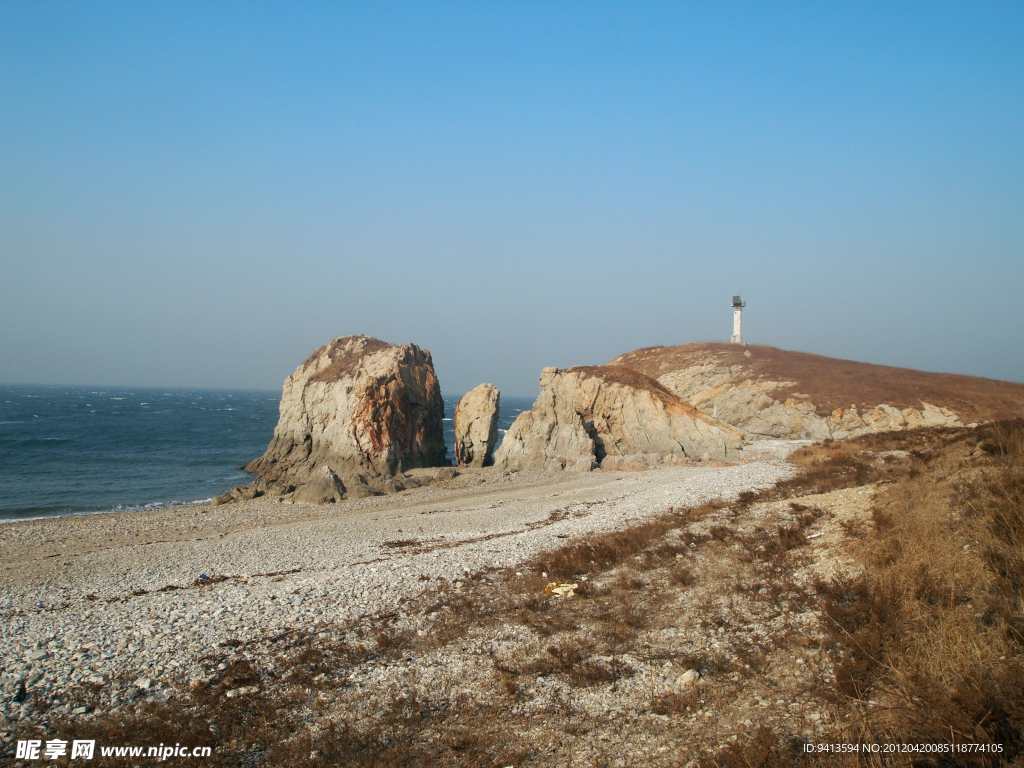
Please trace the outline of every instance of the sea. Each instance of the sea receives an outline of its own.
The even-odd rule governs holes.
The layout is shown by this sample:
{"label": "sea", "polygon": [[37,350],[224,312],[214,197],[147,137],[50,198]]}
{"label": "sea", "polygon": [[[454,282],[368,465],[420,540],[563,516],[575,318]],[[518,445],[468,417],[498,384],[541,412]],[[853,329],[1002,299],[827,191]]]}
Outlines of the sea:
{"label": "sea", "polygon": [[[204,503],[235,485],[249,483],[254,477],[237,468],[266,451],[278,419],[280,391],[211,390],[0,385],[0,521],[114,511],[129,511]],[[502,397],[499,421],[499,442],[517,415],[533,406],[530,398]],[[453,454],[453,414],[460,395],[445,397],[444,434],[450,460]]]}

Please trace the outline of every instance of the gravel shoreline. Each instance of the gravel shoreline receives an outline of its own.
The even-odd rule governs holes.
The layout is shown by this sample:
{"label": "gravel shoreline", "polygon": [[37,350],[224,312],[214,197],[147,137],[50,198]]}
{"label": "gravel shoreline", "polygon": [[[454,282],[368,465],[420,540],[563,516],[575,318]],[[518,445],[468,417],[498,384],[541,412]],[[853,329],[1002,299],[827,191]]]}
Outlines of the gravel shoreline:
{"label": "gravel shoreline", "polygon": [[575,536],[623,527],[665,511],[768,487],[794,472],[781,458],[766,456],[764,461],[729,466],[667,468],[639,473],[501,473],[492,469],[466,471],[451,480],[389,496],[321,506],[282,503],[266,498],[220,507],[201,506],[14,522],[0,526],[0,645],[3,660],[0,728],[19,728],[34,721],[31,694],[63,701],[50,713],[73,717],[88,717],[90,710],[74,700],[76,686],[99,686],[102,709],[109,712],[141,694],[155,699],[208,675],[200,661],[224,645],[254,644],[281,631],[327,632],[365,617],[403,611],[438,577],[455,581],[464,575],[516,565]]}

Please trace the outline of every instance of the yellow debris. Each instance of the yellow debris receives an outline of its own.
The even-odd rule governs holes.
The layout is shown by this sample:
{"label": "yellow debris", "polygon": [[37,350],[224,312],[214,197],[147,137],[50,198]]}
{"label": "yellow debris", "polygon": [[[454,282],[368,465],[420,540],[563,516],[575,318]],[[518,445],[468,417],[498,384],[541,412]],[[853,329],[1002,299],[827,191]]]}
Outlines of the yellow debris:
{"label": "yellow debris", "polygon": [[545,590],[546,593],[556,597],[573,597],[578,586],[578,583],[569,583],[551,582],[546,585]]}

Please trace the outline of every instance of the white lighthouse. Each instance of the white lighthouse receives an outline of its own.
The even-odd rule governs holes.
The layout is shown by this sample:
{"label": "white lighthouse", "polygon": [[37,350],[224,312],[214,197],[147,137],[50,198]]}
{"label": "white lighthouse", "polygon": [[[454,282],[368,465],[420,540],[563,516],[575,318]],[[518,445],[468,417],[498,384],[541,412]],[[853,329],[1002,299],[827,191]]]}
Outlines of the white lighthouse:
{"label": "white lighthouse", "polygon": [[746,303],[739,295],[735,295],[732,300],[732,304],[734,321],[733,334],[730,341],[735,344],[743,344],[741,328],[742,315],[742,311]]}

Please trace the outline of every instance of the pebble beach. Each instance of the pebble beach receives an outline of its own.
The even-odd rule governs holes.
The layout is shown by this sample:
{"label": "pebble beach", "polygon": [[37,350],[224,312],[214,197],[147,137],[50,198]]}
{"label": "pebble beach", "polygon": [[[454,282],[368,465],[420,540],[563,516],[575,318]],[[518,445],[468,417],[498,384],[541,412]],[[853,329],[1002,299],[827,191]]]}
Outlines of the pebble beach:
{"label": "pebble beach", "polygon": [[[641,472],[546,473],[469,470],[452,479],[391,495],[324,505],[296,505],[265,497],[227,506],[191,506],[140,512],[86,515],[5,523],[0,528],[0,646],[3,663],[1,686],[51,697],[87,684],[100,689],[101,708],[113,713],[131,697],[158,698],[203,678],[202,659],[219,647],[238,645],[257,648],[263,639],[285,631],[323,633],[365,617],[405,611],[438,578],[453,582],[517,564],[580,535],[628,526],[673,507],[685,507],[768,487],[794,471],[780,457],[767,455],[761,461],[717,467],[692,466]],[[30,696],[5,697],[0,725],[10,727],[33,720]],[[91,709],[62,694],[61,716],[88,717]]]}

